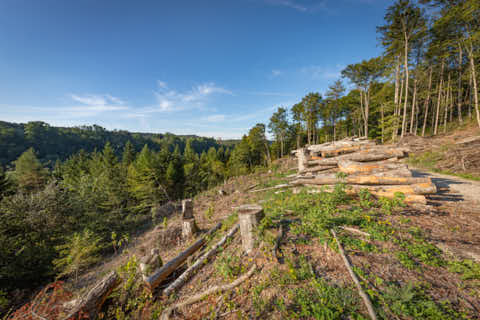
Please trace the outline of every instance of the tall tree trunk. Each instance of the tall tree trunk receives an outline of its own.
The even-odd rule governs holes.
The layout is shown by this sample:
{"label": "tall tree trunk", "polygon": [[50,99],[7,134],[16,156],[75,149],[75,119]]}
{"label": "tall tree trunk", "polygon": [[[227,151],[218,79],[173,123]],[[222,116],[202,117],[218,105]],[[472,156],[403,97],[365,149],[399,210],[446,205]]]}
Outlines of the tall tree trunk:
{"label": "tall tree trunk", "polygon": [[400,56],[401,55],[397,56],[397,61],[395,71],[395,90],[394,103],[396,107],[398,104],[399,96],[400,78]]}
{"label": "tall tree trunk", "polygon": [[401,78],[400,80],[400,93],[398,98],[398,102],[395,106],[395,110],[394,115],[395,116],[394,121],[394,129],[392,135],[392,140],[395,142],[397,134],[398,134],[399,118],[401,106],[403,94],[404,81]]}
{"label": "tall tree trunk", "polygon": [[444,62],[444,61],[442,58],[441,70],[438,88],[438,92],[437,107],[435,119],[434,134],[435,135],[437,134],[438,128],[438,124],[440,111],[441,97],[443,80]]}
{"label": "tall tree trunk", "polygon": [[381,141],[383,145],[384,142],[384,105],[382,102],[381,107]]}
{"label": "tall tree trunk", "polygon": [[417,85],[417,80],[415,77],[414,82],[414,88],[412,100],[411,118],[410,121],[410,128],[409,133],[412,134],[413,134],[414,128],[414,117],[416,113],[416,103]]}
{"label": "tall tree trunk", "polygon": [[448,80],[446,90],[445,99],[444,118],[444,124],[443,133],[446,133],[447,124],[448,116],[448,108],[449,100],[450,88],[451,76],[449,71],[448,76]]}
{"label": "tall tree trunk", "polygon": [[469,104],[468,115],[469,119],[472,119],[472,95],[473,95],[472,91],[473,83],[472,78],[472,74],[470,71],[470,78],[468,90],[469,90]]}
{"label": "tall tree trunk", "polygon": [[424,108],[425,110],[424,119],[422,131],[422,136],[424,136],[426,127],[428,114],[429,108],[430,99],[431,93],[432,77],[433,69],[434,68],[430,67],[429,78],[429,82],[428,86],[427,97],[425,101]]}
{"label": "tall tree trunk", "polygon": [[408,98],[409,80],[408,59],[408,38],[406,32],[404,32],[405,42],[405,50],[404,55],[405,55],[404,59],[405,77],[405,89],[404,108],[403,113],[402,128],[401,137],[403,137],[406,132],[406,128],[407,108]]}
{"label": "tall tree trunk", "polygon": [[368,132],[369,128],[368,124],[369,118],[369,109],[370,91],[370,87],[368,87],[365,94],[365,137],[369,138],[368,137]]}
{"label": "tall tree trunk", "polygon": [[477,85],[476,74],[474,57],[473,52],[473,46],[474,45],[470,44],[469,56],[473,85],[473,90],[474,106],[476,114],[478,127],[479,126],[480,128],[480,119],[479,102]]}
{"label": "tall tree trunk", "polygon": [[459,55],[458,70],[459,68],[458,77],[458,87],[457,100],[457,104],[458,120],[461,125],[463,123],[462,114],[463,95],[462,88],[462,70],[463,52],[461,44],[459,44]]}

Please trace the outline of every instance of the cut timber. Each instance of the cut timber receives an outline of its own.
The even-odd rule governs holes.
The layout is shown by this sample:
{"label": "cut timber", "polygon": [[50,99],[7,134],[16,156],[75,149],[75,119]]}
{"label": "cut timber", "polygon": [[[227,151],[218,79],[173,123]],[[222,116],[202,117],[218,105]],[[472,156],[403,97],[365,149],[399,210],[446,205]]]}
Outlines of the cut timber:
{"label": "cut timber", "polygon": [[307,168],[304,168],[301,172],[299,169],[299,173],[316,172],[324,171],[338,167],[335,165],[330,165],[324,166],[320,165],[318,166],[311,167]]}
{"label": "cut timber", "polygon": [[[393,189],[388,190],[388,186],[380,187],[376,187],[362,186],[356,185],[358,186],[349,186],[349,189],[345,190],[348,195],[354,195],[359,194],[360,190],[365,189],[369,190],[371,194],[377,197],[383,197],[393,199],[396,197],[396,193],[401,191]],[[404,194],[404,202],[409,204],[416,205],[427,205],[427,200],[424,195],[414,194]],[[333,192],[335,186],[316,186],[315,185],[316,189],[307,189],[307,193]],[[297,194],[301,192],[301,188],[294,188],[292,193]],[[407,191],[404,188],[403,191]],[[395,185],[391,187],[396,187]]]}
{"label": "cut timber", "polygon": [[291,186],[288,184],[281,184],[276,186],[265,188],[255,190],[251,190],[250,193],[254,193],[264,191],[270,190],[277,189],[287,188]]}
{"label": "cut timber", "polygon": [[219,247],[225,244],[226,240],[230,238],[237,232],[239,228],[239,224],[236,224],[225,236],[212,247],[209,251],[204,254],[191,266],[189,268],[164,290],[163,294],[167,296],[176,291],[188,281],[193,274],[203,266],[204,266],[206,262],[209,258],[215,254]]}
{"label": "cut timber", "polygon": [[[198,250],[204,245],[205,241],[205,237],[198,240],[192,245],[160,268],[156,270],[153,274],[145,279],[144,280],[146,286],[151,292],[164,280],[181,265],[187,260],[187,258]],[[219,223],[206,234],[208,235],[214,232],[221,227],[221,223]]]}
{"label": "cut timber", "polygon": [[211,287],[205,291],[195,295],[189,298],[182,302],[178,303],[173,306],[166,309],[163,312],[160,319],[162,320],[166,320],[170,319],[170,316],[173,311],[184,306],[192,304],[201,300],[206,296],[212,294],[219,292],[227,291],[232,289],[236,287],[248,279],[256,270],[256,265],[254,264],[249,271],[231,283],[226,285],[220,286],[215,286]]}
{"label": "cut timber", "polygon": [[480,136],[476,136],[472,137],[466,138],[456,142],[455,144],[464,144],[472,142],[479,140],[480,140]]}
{"label": "cut timber", "polygon": [[238,214],[240,226],[242,241],[242,246],[245,253],[248,254],[253,250],[255,242],[255,232],[258,225],[263,216],[263,208],[258,205],[241,205]]}
{"label": "cut timber", "polygon": [[398,177],[394,176],[378,176],[374,175],[362,176],[361,175],[355,176],[348,176],[342,179],[337,178],[335,174],[326,175],[318,176],[312,179],[298,179],[291,182],[291,184],[296,185],[304,184],[323,185],[332,185],[337,183],[341,183],[363,185],[402,185],[421,184],[425,183],[432,184],[431,179],[429,178]]}
{"label": "cut timber", "polygon": [[87,314],[89,319],[95,319],[97,315],[103,304],[112,291],[120,284],[121,280],[117,273],[114,271],[112,271],[89,291],[85,297],[83,297],[71,313],[63,319],[77,319],[84,318]]}
{"label": "cut timber", "polygon": [[367,308],[369,314],[372,320],[377,320],[376,314],[375,312],[372,304],[369,297],[364,291],[356,275],[352,269],[352,267],[346,256],[342,246],[336,235],[335,231],[332,229],[330,230],[337,243],[338,248],[341,256],[348,271],[357,288],[357,289]]}
{"label": "cut timber", "polygon": [[307,164],[310,165],[338,165],[338,160],[349,160],[361,162],[377,161],[390,159],[395,157],[400,158],[404,156],[403,151],[393,152],[383,152],[372,151],[370,152],[359,152],[347,154],[332,158],[327,158],[325,159],[308,161]]}
{"label": "cut timber", "polygon": [[389,162],[385,162],[379,163],[378,162],[372,163],[368,163],[358,162],[350,160],[344,159],[346,160],[339,160],[338,163],[339,170],[347,174],[368,173],[402,169],[408,169],[407,165],[402,163]]}
{"label": "cut timber", "polygon": [[[371,193],[380,194],[394,194],[398,192],[402,193],[406,195],[416,195],[433,194],[437,192],[436,186],[432,183],[417,183],[419,184],[405,185],[376,186],[356,185],[347,185],[345,190],[347,194],[358,194],[362,189],[370,191]],[[328,192],[334,191],[334,185],[317,185],[316,187],[321,190]]]}

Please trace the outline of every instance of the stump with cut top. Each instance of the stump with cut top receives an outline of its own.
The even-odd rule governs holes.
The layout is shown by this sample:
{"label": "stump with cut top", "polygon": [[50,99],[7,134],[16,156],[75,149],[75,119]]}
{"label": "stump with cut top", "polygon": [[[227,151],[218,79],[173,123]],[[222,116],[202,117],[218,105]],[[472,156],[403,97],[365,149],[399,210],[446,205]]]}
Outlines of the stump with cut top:
{"label": "stump with cut top", "polygon": [[255,231],[260,221],[263,217],[263,208],[258,205],[243,205],[238,208],[238,214],[241,234],[242,240],[242,246],[245,253],[249,254],[253,250],[255,243]]}
{"label": "stump with cut top", "polygon": [[187,199],[182,201],[182,237],[185,238],[191,238],[196,234],[198,230],[193,213],[193,202],[191,199]]}

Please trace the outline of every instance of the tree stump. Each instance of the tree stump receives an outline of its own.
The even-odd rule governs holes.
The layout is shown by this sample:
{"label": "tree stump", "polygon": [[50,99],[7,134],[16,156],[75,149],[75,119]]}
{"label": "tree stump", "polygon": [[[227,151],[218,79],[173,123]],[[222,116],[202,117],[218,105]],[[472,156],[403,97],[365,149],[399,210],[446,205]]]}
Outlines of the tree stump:
{"label": "tree stump", "polygon": [[298,168],[298,172],[303,172],[306,168],[307,160],[307,152],[305,148],[302,148],[297,150]]}
{"label": "tree stump", "polygon": [[194,218],[193,213],[193,201],[190,199],[184,199],[186,200],[182,200],[182,216],[184,220],[186,219],[190,219]]}
{"label": "tree stump", "polygon": [[187,238],[191,238],[197,233],[198,229],[194,218],[186,219],[184,218],[182,222],[182,238],[187,239]]}
{"label": "tree stump", "polygon": [[263,208],[258,205],[241,205],[238,209],[239,222],[240,226],[242,241],[242,246],[245,253],[249,254],[253,250],[255,243],[255,231],[260,221],[263,217]]}
{"label": "tree stump", "polygon": [[142,274],[143,280],[144,280],[150,276],[152,272],[159,268],[163,265],[163,262],[159,254],[159,249],[155,248],[151,250],[151,253],[145,256],[140,259],[139,267]]}

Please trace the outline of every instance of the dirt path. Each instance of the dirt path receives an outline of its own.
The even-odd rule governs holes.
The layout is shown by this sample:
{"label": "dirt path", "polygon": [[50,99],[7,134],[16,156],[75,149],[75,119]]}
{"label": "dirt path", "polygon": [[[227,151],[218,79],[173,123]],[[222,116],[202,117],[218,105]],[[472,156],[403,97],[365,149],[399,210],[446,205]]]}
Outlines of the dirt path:
{"label": "dirt path", "polygon": [[419,169],[414,169],[413,172],[414,176],[421,177],[427,177],[431,178],[433,183],[438,187],[438,194],[430,197],[434,201],[457,202],[462,206],[467,206],[472,209],[479,209],[478,214],[480,217],[480,181],[474,181],[461,178],[454,176],[424,171]]}
{"label": "dirt path", "polygon": [[480,262],[480,236],[477,231],[480,226],[480,182],[468,180],[453,176],[429,172],[424,171],[420,169],[413,169],[414,176],[421,177],[430,177],[437,187],[439,191],[434,195],[428,196],[429,203],[436,209],[428,216],[419,216],[414,218],[415,224],[420,226],[425,230],[429,231],[431,236],[430,240],[443,250],[461,258],[469,258]]}

